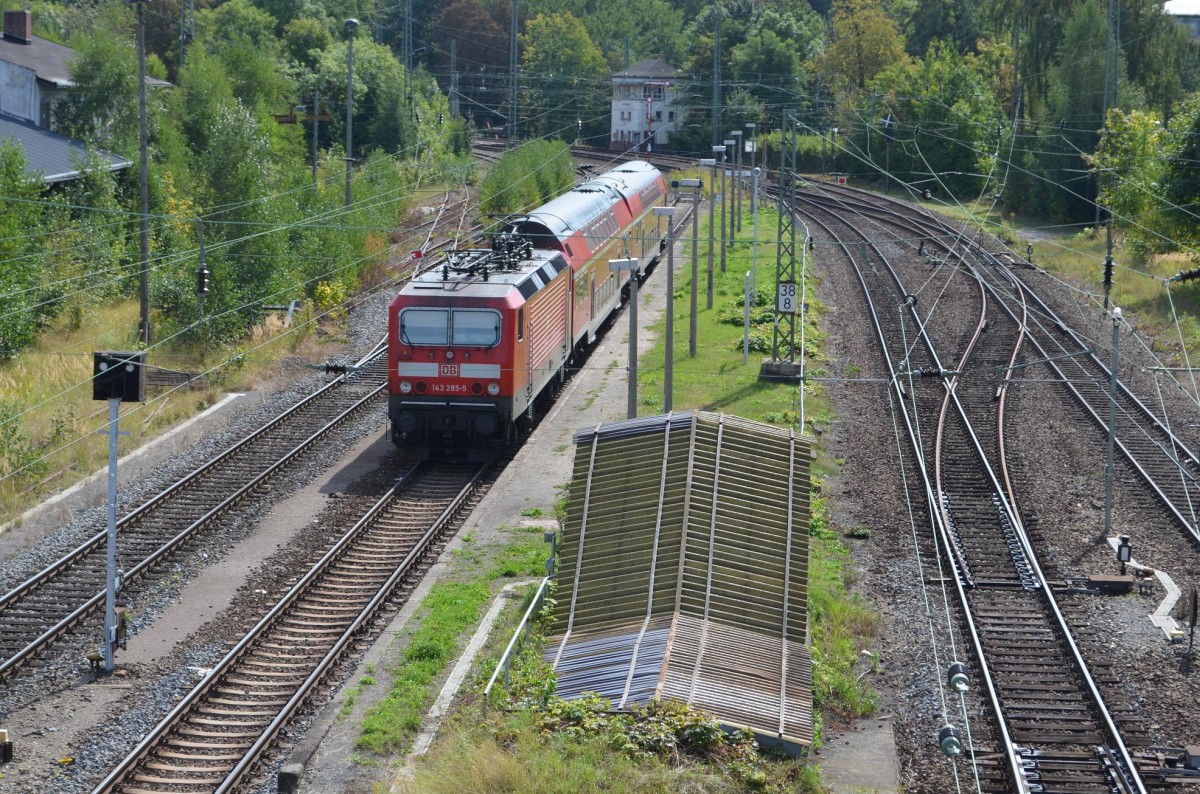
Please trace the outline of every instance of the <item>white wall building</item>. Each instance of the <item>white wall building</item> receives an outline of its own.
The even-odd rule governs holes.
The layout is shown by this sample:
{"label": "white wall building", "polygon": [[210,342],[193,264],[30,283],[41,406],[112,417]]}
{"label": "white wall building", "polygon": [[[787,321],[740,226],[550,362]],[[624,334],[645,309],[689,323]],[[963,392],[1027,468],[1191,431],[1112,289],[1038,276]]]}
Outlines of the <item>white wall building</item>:
{"label": "white wall building", "polygon": [[640,61],[612,75],[613,87],[611,132],[611,148],[615,150],[636,150],[650,151],[656,148],[669,149],[670,135],[678,128],[681,112],[675,105],[677,89],[675,78],[676,70],[660,58]]}
{"label": "white wall building", "polygon": [[1200,38],[1200,0],[1167,0],[1164,5],[1164,12],[1189,28],[1192,38]]}

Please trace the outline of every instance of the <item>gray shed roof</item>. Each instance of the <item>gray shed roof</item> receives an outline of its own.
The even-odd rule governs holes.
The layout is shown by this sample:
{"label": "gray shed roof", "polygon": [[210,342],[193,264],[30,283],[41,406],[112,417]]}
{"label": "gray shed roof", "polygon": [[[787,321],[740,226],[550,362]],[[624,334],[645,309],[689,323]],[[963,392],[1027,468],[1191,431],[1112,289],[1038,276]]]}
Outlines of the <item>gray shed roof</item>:
{"label": "gray shed roof", "polygon": [[72,85],[69,69],[69,65],[74,56],[74,51],[69,47],[35,36],[29,44],[13,41],[6,38],[0,39],[0,60],[18,65],[33,70],[38,79],[52,84],[56,87],[66,87]]}
{"label": "gray shed roof", "polygon": [[[49,184],[74,179],[81,175],[79,165],[87,155],[87,147],[81,142],[36,126],[32,124],[0,113],[0,141],[11,141],[21,148],[26,160],[26,170],[29,175],[40,174],[43,182]],[[117,155],[101,151],[100,155],[109,165],[109,170],[119,170],[131,166],[131,161]]]}
{"label": "gray shed roof", "polygon": [[[75,55],[74,50],[66,46],[33,35],[31,43],[26,44],[0,37],[0,60],[15,64],[34,71],[38,80],[50,84],[56,88],[65,88],[73,85],[70,74],[69,66]],[[148,87],[160,87],[169,85],[168,82],[148,76],[146,83]]]}
{"label": "gray shed roof", "polygon": [[630,78],[671,79],[676,75],[676,69],[664,61],[663,57],[651,59],[643,60],[613,74],[613,78]]}

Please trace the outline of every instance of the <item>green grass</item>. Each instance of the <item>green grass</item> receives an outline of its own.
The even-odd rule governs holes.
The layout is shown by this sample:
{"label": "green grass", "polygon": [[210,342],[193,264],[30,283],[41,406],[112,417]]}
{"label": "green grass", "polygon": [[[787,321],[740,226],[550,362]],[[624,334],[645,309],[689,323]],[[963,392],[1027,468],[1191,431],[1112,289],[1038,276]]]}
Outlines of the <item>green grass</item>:
{"label": "green grass", "polygon": [[[459,653],[465,634],[478,624],[487,605],[494,595],[496,582],[507,578],[545,575],[544,563],[548,548],[542,539],[540,529],[534,528],[537,533],[510,531],[507,542],[479,549],[478,553],[456,558],[450,579],[434,585],[421,604],[406,647],[397,663],[389,668],[390,686],[387,696],[367,711],[357,745],[359,749],[380,755],[404,753],[421,726],[434,696],[440,675]],[[360,693],[352,690],[354,698]]]}
{"label": "green grass", "polygon": [[[691,278],[691,229],[679,236],[682,243],[676,250],[678,272],[674,293],[674,382],[673,409],[682,410],[692,408],[734,414],[753,420],[785,425],[798,425],[800,396],[795,385],[762,381],[758,377],[761,360],[769,357],[772,338],[771,311],[775,293],[777,213],[764,204],[760,206],[757,265],[758,306],[752,307],[751,341],[759,346],[751,349],[748,363],[744,365],[742,349],[745,273],[753,270],[752,219],[747,211],[735,246],[726,251],[726,271],[721,273],[719,249],[714,254],[714,308],[706,308],[707,276],[707,215],[700,218],[697,264],[698,282],[697,355],[688,355]],[[663,408],[663,374],[665,366],[665,318],[651,326],[659,343],[639,361],[639,402],[650,414]],[[804,333],[809,363],[821,362],[819,319],[823,309],[814,292],[815,281],[810,267],[807,273],[808,324]],[[817,396],[820,392],[809,385],[806,396]],[[797,324],[796,345],[800,345],[800,328]],[[799,240],[803,240],[803,229],[798,229]]]}
{"label": "green grass", "polygon": [[[1164,280],[1196,264],[1184,253],[1150,254],[1135,245],[1127,245],[1119,230],[1113,243],[1114,276],[1110,303],[1121,307],[1127,319],[1135,320],[1139,332],[1147,337],[1155,350],[1168,366],[1185,366],[1183,350],[1196,351],[1200,345],[1200,286],[1196,283],[1172,284],[1169,297]],[[1106,234],[1089,227],[1048,227],[1043,220],[1012,214],[1004,216],[994,211],[985,213],[991,202],[986,201],[960,208],[927,203],[931,209],[959,220],[983,221],[987,229],[1024,257],[1027,245],[1033,245],[1033,263],[1090,295],[1090,300],[1080,297],[1080,306],[1100,312],[1103,298],[1103,276],[1107,247]]]}

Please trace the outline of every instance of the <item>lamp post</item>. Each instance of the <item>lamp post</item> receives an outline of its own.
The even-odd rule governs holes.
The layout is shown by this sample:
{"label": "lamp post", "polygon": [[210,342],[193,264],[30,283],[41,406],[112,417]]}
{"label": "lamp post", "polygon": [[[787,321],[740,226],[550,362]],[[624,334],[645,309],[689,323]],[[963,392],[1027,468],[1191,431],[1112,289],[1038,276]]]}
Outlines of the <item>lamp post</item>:
{"label": "lamp post", "polygon": [[609,265],[610,271],[615,272],[626,270],[630,271],[629,349],[627,407],[627,418],[632,419],[637,417],[637,336],[638,276],[639,261],[636,257],[626,259],[609,259]]}
{"label": "lamp post", "polygon": [[140,174],[140,306],[139,339],[145,345],[149,345],[151,340],[151,328],[149,316],[149,234],[148,211],[148,141],[147,126],[144,0],[137,0],[137,26],[139,134]]}
{"label": "lamp post", "polygon": [[734,241],[732,235],[741,231],[741,189],[740,185],[743,139],[743,131],[736,130],[731,133],[734,139],[734,173],[732,184],[734,195],[734,201],[731,225],[731,246]]}
{"label": "lamp post", "polygon": [[[757,140],[755,136],[756,126],[756,122],[748,122],[744,125],[747,127],[747,145],[749,148],[751,158],[750,163],[751,171],[754,171],[756,163]],[[752,214],[757,212],[757,195],[755,191],[751,198],[751,210]]]}
{"label": "lamp post", "polygon": [[697,350],[698,281],[698,219],[699,205],[702,195],[703,184],[701,178],[680,180],[680,187],[692,187],[692,201],[693,205],[692,216],[691,278],[690,303],[689,344],[689,357],[695,357]]}
{"label": "lamp post", "polygon": [[672,410],[673,380],[674,317],[673,310],[674,278],[674,259],[673,255],[674,245],[673,220],[675,207],[654,207],[651,212],[656,216],[665,217],[667,221],[666,245],[667,249],[666,322],[665,337],[664,396],[664,412],[668,413]]}
{"label": "lamp post", "polygon": [[356,18],[349,18],[344,23],[348,36],[348,55],[347,64],[348,68],[346,110],[346,171],[345,194],[345,206],[349,207],[352,201],[351,182],[353,159],[353,45],[356,30],[360,23]]}
{"label": "lamp post", "polygon": [[[701,166],[709,166],[711,170],[711,176],[712,194],[710,198],[709,227],[707,284],[706,309],[711,309],[713,305],[714,248],[715,240],[715,205],[717,198],[716,189],[716,168],[717,158],[705,158],[700,161]],[[722,154],[726,148],[721,145],[712,146],[714,154]]]}
{"label": "lamp post", "polygon": [[1110,395],[1108,425],[1107,452],[1105,471],[1105,493],[1104,538],[1111,536],[1113,501],[1114,452],[1116,434],[1119,330],[1123,314],[1119,306],[1112,309],[1112,344],[1110,374]]}
{"label": "lamp post", "polygon": [[725,140],[722,157],[721,180],[722,178],[721,193],[721,257],[720,268],[722,273],[726,273],[727,248],[732,242],[732,234],[727,231],[727,223],[732,223],[732,212],[728,210],[727,192],[728,188],[728,164],[729,158],[728,153],[736,143],[734,140]]}

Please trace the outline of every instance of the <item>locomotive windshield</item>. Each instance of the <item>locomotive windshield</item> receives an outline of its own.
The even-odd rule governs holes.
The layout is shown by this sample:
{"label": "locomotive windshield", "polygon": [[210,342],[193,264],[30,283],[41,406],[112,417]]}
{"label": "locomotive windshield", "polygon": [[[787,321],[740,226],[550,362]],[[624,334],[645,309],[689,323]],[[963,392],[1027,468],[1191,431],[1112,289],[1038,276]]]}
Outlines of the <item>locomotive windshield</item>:
{"label": "locomotive windshield", "polygon": [[501,321],[499,312],[489,309],[458,309],[406,308],[399,313],[400,341],[410,345],[433,346],[444,346],[451,344],[459,346],[488,347],[497,345],[500,340]]}
{"label": "locomotive windshield", "polygon": [[452,345],[489,347],[496,345],[500,340],[500,314],[492,310],[461,310],[457,309],[453,311],[452,334]]}

